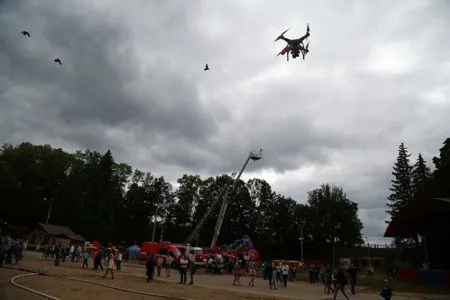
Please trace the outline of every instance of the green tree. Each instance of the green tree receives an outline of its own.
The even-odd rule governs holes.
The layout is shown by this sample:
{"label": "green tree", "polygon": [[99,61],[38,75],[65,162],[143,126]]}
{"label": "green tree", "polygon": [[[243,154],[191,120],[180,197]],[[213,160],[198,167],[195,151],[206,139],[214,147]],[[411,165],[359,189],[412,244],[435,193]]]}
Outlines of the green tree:
{"label": "green tree", "polygon": [[[413,198],[412,179],[412,168],[409,159],[410,155],[407,150],[407,149],[402,142],[399,147],[397,160],[393,167],[392,175],[394,176],[390,190],[392,193],[388,196],[387,200],[387,208],[386,212],[390,215],[391,219],[396,216],[401,209]],[[385,222],[389,224],[390,220]]]}
{"label": "green tree", "polygon": [[361,230],[363,226],[358,216],[358,204],[350,200],[347,196],[342,187],[332,186],[329,184],[324,184],[318,189],[313,190],[308,193],[308,203],[310,207],[307,222],[311,224],[310,229],[315,243],[328,244],[334,240],[340,246],[353,246],[362,242]]}
{"label": "green tree", "polygon": [[433,173],[432,184],[430,191],[430,196],[437,197],[450,197],[450,144],[450,138],[447,138],[443,144],[439,151],[440,153],[439,157],[434,157],[433,162],[436,168],[435,172]]}
{"label": "green tree", "polygon": [[431,173],[430,168],[426,165],[426,161],[425,161],[420,153],[419,154],[417,160],[412,170],[412,185],[413,193],[414,197],[419,197],[424,193],[427,186],[431,177]]}

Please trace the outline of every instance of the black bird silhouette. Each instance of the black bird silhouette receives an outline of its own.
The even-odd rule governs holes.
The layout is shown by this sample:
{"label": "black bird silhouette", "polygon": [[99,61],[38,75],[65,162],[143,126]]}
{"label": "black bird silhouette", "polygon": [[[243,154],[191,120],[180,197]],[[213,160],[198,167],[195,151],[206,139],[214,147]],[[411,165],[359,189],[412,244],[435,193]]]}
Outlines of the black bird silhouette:
{"label": "black bird silhouette", "polygon": [[24,36],[30,37],[31,36],[29,32],[27,31],[23,31],[20,33]]}
{"label": "black bird silhouette", "polygon": [[208,63],[207,65],[206,63],[204,70],[204,71],[208,71],[209,69]]}
{"label": "black bird silhouette", "polygon": [[56,57],[58,58],[54,59],[54,62],[59,64],[62,65],[62,63],[60,59],[61,58]]}

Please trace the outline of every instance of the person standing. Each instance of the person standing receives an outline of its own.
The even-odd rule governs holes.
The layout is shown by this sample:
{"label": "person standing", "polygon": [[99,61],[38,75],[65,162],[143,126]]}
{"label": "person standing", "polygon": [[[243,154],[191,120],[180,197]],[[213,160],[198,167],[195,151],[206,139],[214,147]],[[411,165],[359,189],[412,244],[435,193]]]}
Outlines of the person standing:
{"label": "person standing", "polygon": [[254,287],[254,285],[256,274],[256,270],[253,264],[249,269],[249,272],[250,280],[248,284],[249,286]]}
{"label": "person standing", "polygon": [[166,258],[165,270],[167,278],[168,277],[170,277],[170,274],[173,260],[172,256],[168,255]]}
{"label": "person standing", "polygon": [[240,284],[241,268],[241,264],[238,262],[236,262],[233,269],[234,277],[233,285],[242,285]]}
{"label": "person standing", "polygon": [[194,283],[194,276],[196,272],[197,267],[195,261],[193,260],[189,260],[189,264],[190,280],[189,285],[193,285]]}
{"label": "person standing", "polygon": [[272,288],[273,274],[273,267],[271,262],[266,262],[265,265],[265,270],[268,282],[269,282],[269,288],[273,289]]}
{"label": "person standing", "polygon": [[278,288],[277,289],[278,283],[277,276],[279,273],[277,267],[278,266],[279,268],[279,265],[274,263],[273,264],[272,281],[272,283],[271,288],[277,290]]}
{"label": "person standing", "polygon": [[154,269],[155,263],[153,255],[150,255],[148,259],[147,258],[146,267],[147,282],[152,281],[153,279]]}
{"label": "person standing", "polygon": [[157,263],[157,277],[160,277],[164,259],[163,258],[162,256],[158,256],[156,261]]}
{"label": "person standing", "polygon": [[277,286],[278,284],[279,286],[282,282],[281,271],[281,262],[278,262],[275,267],[276,275]]}
{"label": "person standing", "polygon": [[183,256],[181,256],[179,264],[180,280],[179,284],[186,284],[187,276],[188,260]]}
{"label": "person standing", "polygon": [[282,276],[283,280],[283,284],[285,288],[287,287],[287,283],[289,274],[289,267],[285,261],[281,267]]}
{"label": "person standing", "polygon": [[121,264],[123,256],[121,251],[119,249],[117,252],[117,257],[116,262],[117,270],[120,271],[121,269]]}
{"label": "person standing", "polygon": [[105,279],[109,272],[111,275],[111,279],[114,279],[114,273],[115,259],[114,254],[112,250],[108,250],[107,255],[107,269],[103,277]]}
{"label": "person standing", "polygon": [[85,267],[88,268],[88,263],[89,255],[88,251],[85,251],[83,255],[83,261],[82,268],[84,269]]}
{"label": "person standing", "polygon": [[388,282],[386,278],[383,282],[383,286],[382,287],[379,295],[385,300],[391,300],[392,294],[392,290],[388,283]]}
{"label": "person standing", "polygon": [[357,274],[357,268],[352,264],[351,264],[348,270],[349,277],[350,279],[351,292],[354,296],[356,292],[355,288],[356,286]]}

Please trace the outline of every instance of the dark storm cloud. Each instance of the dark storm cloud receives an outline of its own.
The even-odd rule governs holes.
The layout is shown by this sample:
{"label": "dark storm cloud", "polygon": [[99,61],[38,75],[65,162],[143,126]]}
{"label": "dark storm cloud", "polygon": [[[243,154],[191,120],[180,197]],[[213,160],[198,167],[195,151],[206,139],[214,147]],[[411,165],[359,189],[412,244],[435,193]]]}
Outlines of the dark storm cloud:
{"label": "dark storm cloud", "polygon": [[[26,101],[34,112],[21,120],[20,131],[30,131],[30,135],[62,135],[69,141],[74,141],[82,147],[103,148],[110,146],[101,128],[133,125],[141,127],[153,136],[166,132],[171,135],[198,140],[215,131],[216,125],[206,109],[198,102],[196,87],[177,70],[172,68],[164,61],[155,61],[152,67],[142,73],[129,38],[130,33],[123,24],[108,19],[108,15],[99,11],[93,16],[86,6],[65,2],[55,6],[55,2],[45,1],[37,3],[21,1],[17,2],[10,1],[5,6],[0,23],[1,32],[0,41],[1,90],[0,101],[4,118],[14,110],[18,118],[25,113],[20,108]],[[27,91],[14,98],[9,97],[12,90],[20,87]],[[30,30],[33,36],[28,39],[18,35],[22,29]],[[57,56],[61,58],[63,66],[56,65],[52,60]],[[16,130],[6,123],[2,127],[5,132]],[[184,18],[177,18],[178,22],[184,22]],[[7,135],[2,138],[11,141]],[[66,126],[71,130],[63,130]]]}

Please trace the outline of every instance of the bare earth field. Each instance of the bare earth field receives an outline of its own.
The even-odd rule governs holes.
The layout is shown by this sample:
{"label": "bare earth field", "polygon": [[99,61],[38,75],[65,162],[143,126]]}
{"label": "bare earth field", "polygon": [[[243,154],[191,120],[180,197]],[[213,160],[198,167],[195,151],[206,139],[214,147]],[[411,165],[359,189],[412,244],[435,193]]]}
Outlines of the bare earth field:
{"label": "bare earth field", "polygon": [[[17,266],[26,269],[43,271],[49,274],[87,280],[112,286],[146,293],[150,293],[196,300],[207,299],[228,300],[243,299],[254,300],[259,299],[263,300],[278,299],[303,299],[307,300],[324,299],[333,299],[328,295],[324,294],[322,286],[318,285],[313,285],[303,282],[290,283],[287,288],[281,287],[277,290],[270,290],[266,281],[257,278],[255,287],[248,287],[248,278],[243,277],[241,281],[242,286],[232,286],[233,277],[227,275],[219,276],[197,275],[193,286],[178,284],[178,274],[175,270],[170,278],[164,277],[159,277],[153,282],[147,283],[144,277],[144,266],[137,264],[123,264],[123,270],[117,272],[114,280],[101,278],[104,272],[82,269],[79,263],[64,262],[57,267],[53,266],[53,261],[42,259],[37,255],[26,255],[25,259]],[[117,299],[135,300],[142,299],[154,300],[163,298],[116,290],[102,286],[72,281],[46,276],[34,276],[17,279],[16,282],[25,286],[65,300],[84,299],[82,300]],[[9,283],[10,278],[16,275],[25,273],[14,270],[0,268],[0,300],[26,300],[45,299],[26,291],[20,290]],[[395,293],[395,299],[448,299],[448,296],[405,294]],[[377,293],[361,292],[354,296],[348,295],[352,299],[380,299]],[[337,299],[343,299],[342,295]]]}

